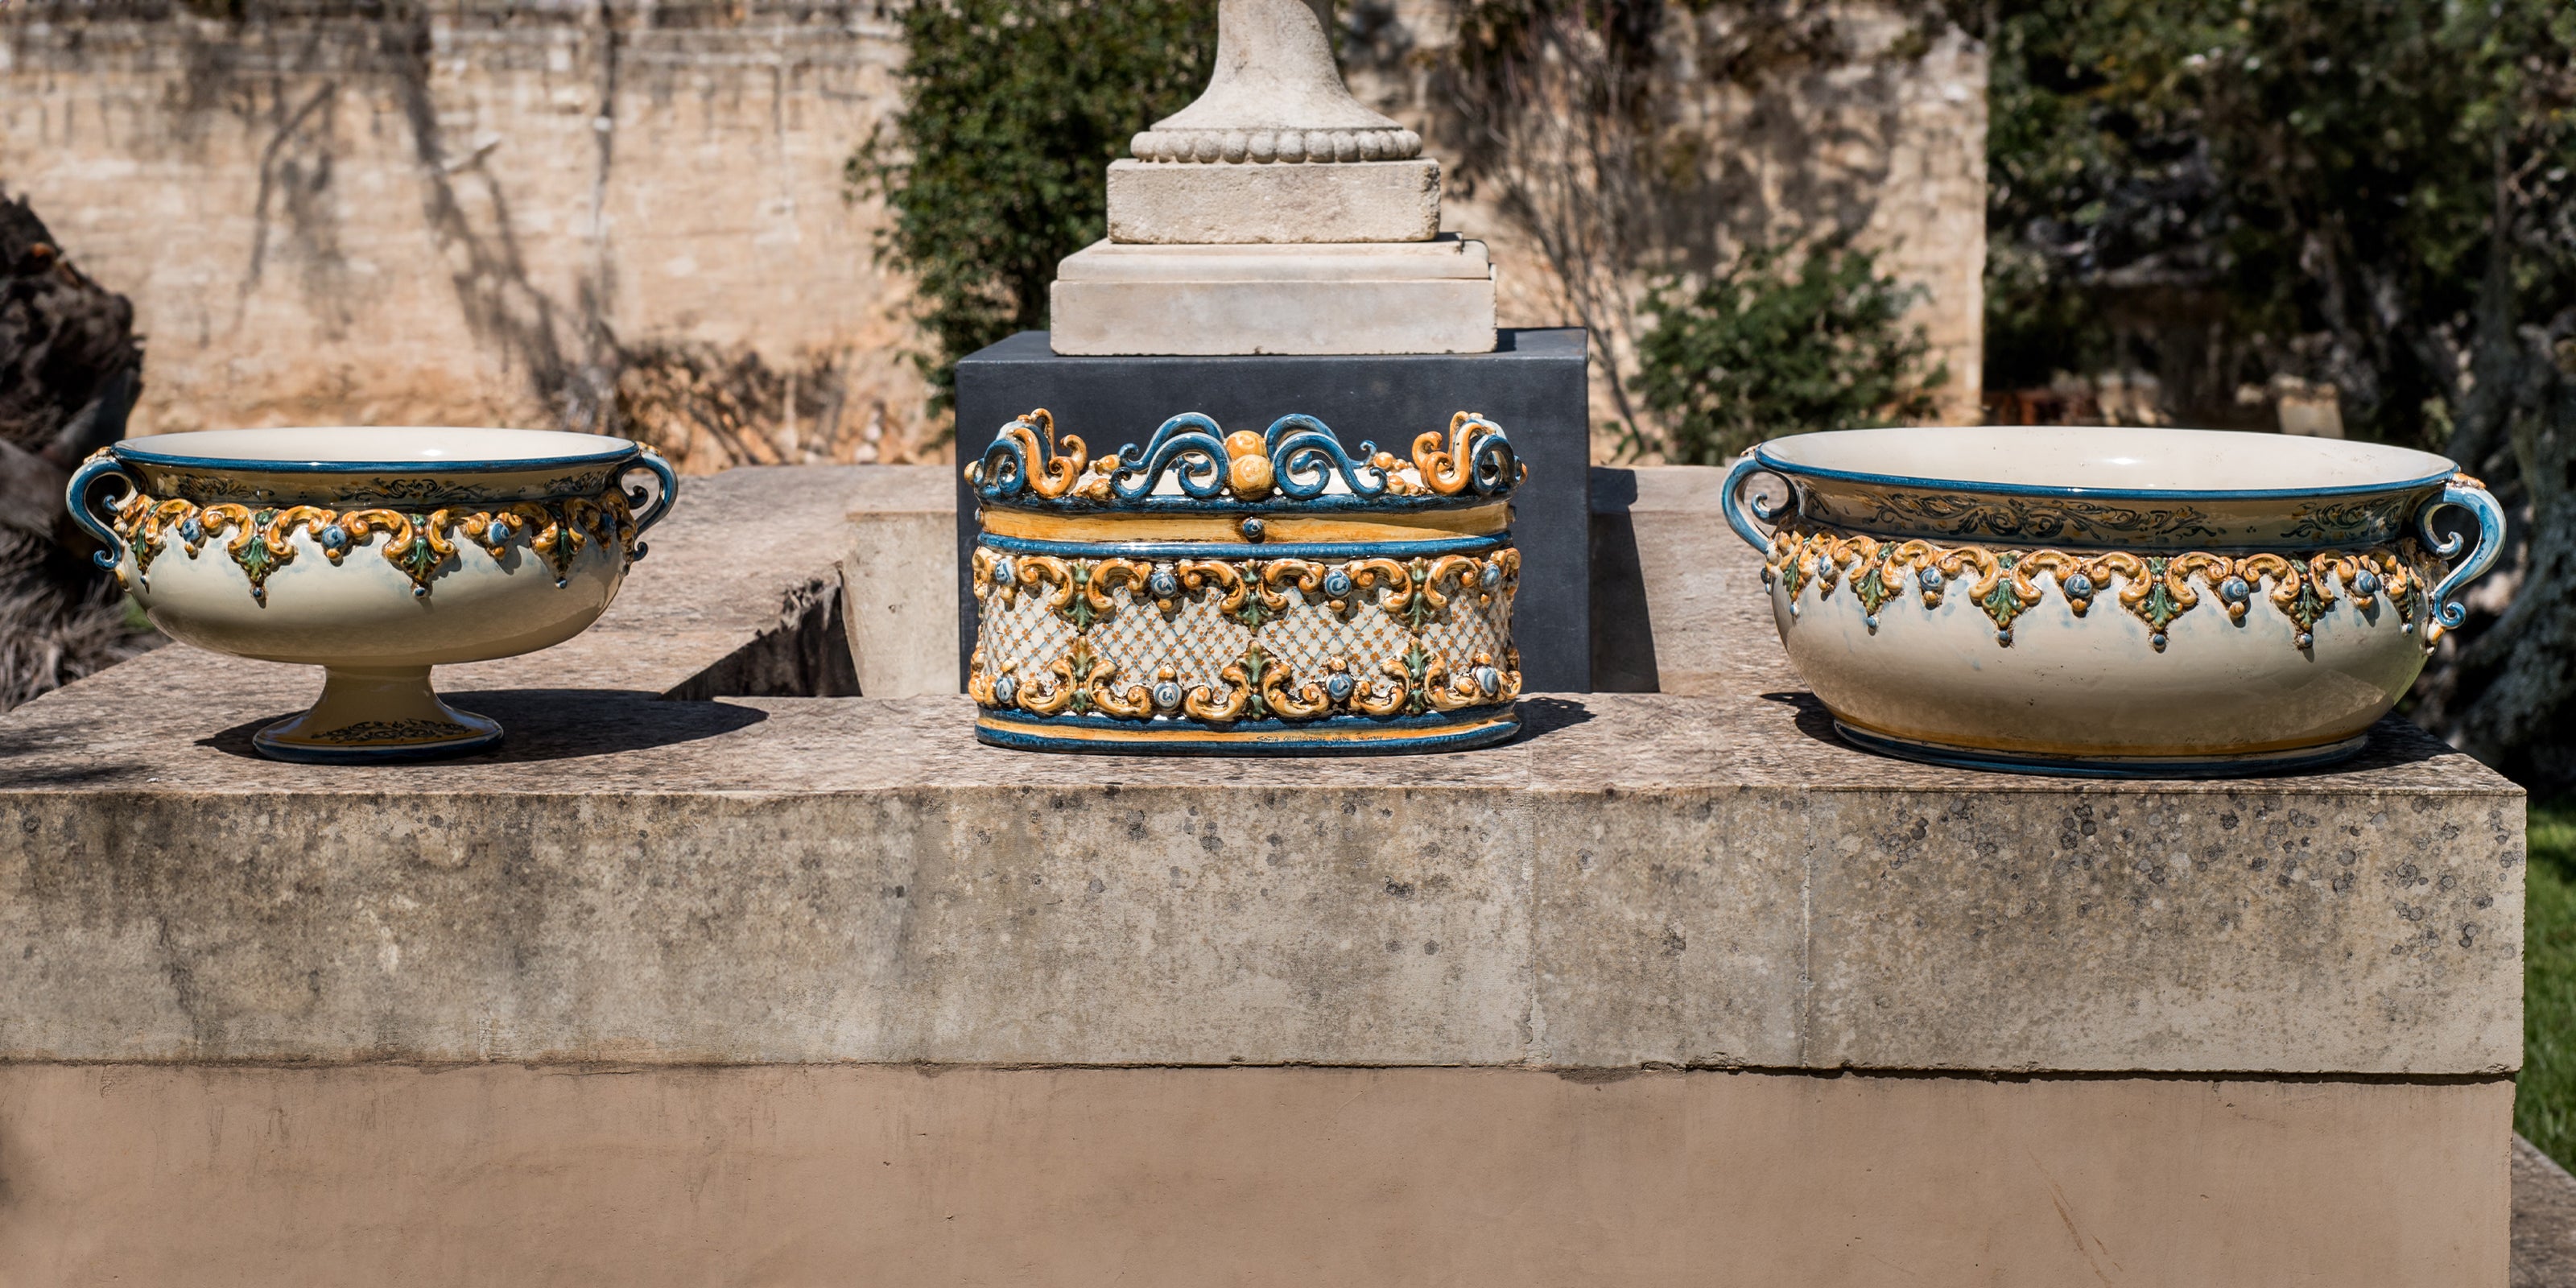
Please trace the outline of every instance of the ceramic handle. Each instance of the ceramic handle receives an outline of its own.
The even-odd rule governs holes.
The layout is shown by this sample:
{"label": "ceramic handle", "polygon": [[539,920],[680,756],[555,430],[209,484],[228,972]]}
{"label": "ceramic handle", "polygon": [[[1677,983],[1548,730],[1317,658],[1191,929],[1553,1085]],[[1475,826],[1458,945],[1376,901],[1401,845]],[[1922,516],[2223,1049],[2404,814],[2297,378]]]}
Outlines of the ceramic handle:
{"label": "ceramic handle", "polygon": [[[635,516],[636,531],[639,536],[667,514],[676,498],[678,481],[675,471],[650,447],[639,447],[638,455],[624,467],[621,477],[639,469],[651,472],[658,481],[658,492],[644,509]],[[634,558],[641,559],[646,554],[646,547],[639,542],[634,548]],[[630,504],[639,495],[639,491],[629,491]]]}
{"label": "ceramic handle", "polygon": [[101,520],[89,504],[89,494],[99,481],[112,478],[125,484],[128,497],[139,491],[139,486],[107,449],[101,449],[85,461],[73,474],[66,488],[66,501],[72,517],[79,526],[106,547],[92,556],[100,568],[115,569],[125,556],[125,544],[111,526]]}
{"label": "ceramic handle", "polygon": [[1787,506],[1773,506],[1756,497],[1747,502],[1740,494],[1742,485],[1748,475],[1765,470],[1756,457],[1750,451],[1735,463],[1721,485],[1721,507],[1725,518],[1736,533],[1757,551],[1769,553],[1770,535],[1755,525],[1756,521],[1775,524]]}
{"label": "ceramic handle", "polygon": [[2427,500],[2416,515],[2416,529],[2424,544],[2445,560],[2460,551],[2462,537],[2436,533],[2431,519],[2446,506],[2457,506],[2470,512],[2478,523],[2478,540],[2466,559],[2450,570],[2432,592],[2435,629],[2428,630],[2428,644],[2442,632],[2458,627],[2465,619],[2467,609],[2455,598],[2466,584],[2489,570],[2500,556],[2505,536],[2505,517],[2501,507],[2481,483],[2463,474],[2454,474],[2439,494]]}

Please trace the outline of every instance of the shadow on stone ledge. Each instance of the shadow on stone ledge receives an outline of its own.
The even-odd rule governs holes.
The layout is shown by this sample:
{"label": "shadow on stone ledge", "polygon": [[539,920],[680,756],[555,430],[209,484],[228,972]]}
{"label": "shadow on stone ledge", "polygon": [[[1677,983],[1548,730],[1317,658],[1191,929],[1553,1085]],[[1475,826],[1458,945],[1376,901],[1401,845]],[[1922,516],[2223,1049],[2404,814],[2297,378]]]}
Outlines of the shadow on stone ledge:
{"label": "shadow on stone ledge", "polygon": [[1520,745],[1543,738],[1555,731],[1590,721],[1594,716],[1581,701],[1556,697],[1536,697],[1520,699],[1517,708],[1522,724],[1521,730],[1505,745]]}
{"label": "shadow on stone ledge", "polygon": [[[2369,745],[2351,759],[2309,769],[2261,775],[2268,778],[2292,778],[2314,773],[2348,773],[2425,762],[2439,757],[2464,755],[2407,721],[2391,714],[2372,726]],[[1831,713],[1812,693],[1804,691],[1774,691],[1760,695],[1764,700],[1793,707],[1795,728],[1812,740],[1848,749],[1854,746],[1838,736]]]}
{"label": "shadow on stone ledge", "polygon": [[[454,763],[509,763],[554,760],[627,752],[717,737],[768,719],[765,710],[723,702],[672,700],[650,692],[615,690],[515,689],[444,692],[440,696],[461,710],[487,716],[501,723],[506,735],[498,749],[482,755],[458,758]],[[293,713],[279,712],[237,725],[198,741],[199,745],[249,759],[261,759],[250,740],[258,730]]]}

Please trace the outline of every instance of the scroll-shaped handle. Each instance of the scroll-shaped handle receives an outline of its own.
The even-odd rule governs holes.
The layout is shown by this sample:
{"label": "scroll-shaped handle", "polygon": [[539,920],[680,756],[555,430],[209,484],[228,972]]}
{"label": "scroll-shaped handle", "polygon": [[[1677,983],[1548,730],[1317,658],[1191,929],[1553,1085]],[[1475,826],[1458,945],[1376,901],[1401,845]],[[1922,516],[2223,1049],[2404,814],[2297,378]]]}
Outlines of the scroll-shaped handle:
{"label": "scroll-shaped handle", "polygon": [[[639,537],[668,513],[677,496],[678,479],[674,470],[652,448],[639,446],[637,457],[627,463],[621,472],[621,487],[624,476],[640,469],[651,472],[659,482],[657,492],[648,501],[640,487],[627,490],[630,504],[644,507],[635,517],[636,531]],[[647,554],[647,546],[639,540],[633,547],[632,559],[641,560]]]}
{"label": "scroll-shaped handle", "polygon": [[2429,646],[2465,620],[2466,608],[2456,599],[2463,586],[2491,569],[2501,554],[2506,533],[2505,516],[2499,504],[2477,479],[2456,472],[2437,495],[2427,499],[2414,517],[2418,535],[2427,547],[2446,560],[2461,551],[2462,537],[2437,533],[2431,519],[2445,507],[2456,506],[2471,512],[2478,524],[2478,540],[2466,559],[2453,567],[2432,591],[2433,620],[2426,630],[2425,643]]}
{"label": "scroll-shaped handle", "polygon": [[106,548],[92,555],[98,567],[114,570],[126,554],[124,542],[109,523],[101,519],[91,503],[91,493],[101,480],[112,479],[124,483],[129,497],[140,491],[139,486],[107,448],[103,448],[93,454],[75,470],[66,488],[66,500],[71,516],[77,524]]}
{"label": "scroll-shaped handle", "polygon": [[1756,521],[1775,524],[1788,508],[1786,497],[1780,505],[1771,504],[1758,497],[1747,500],[1741,496],[1742,485],[1749,475],[1767,470],[1754,454],[1749,451],[1734,464],[1721,485],[1721,507],[1723,515],[1736,533],[1756,550],[1768,554],[1771,536],[1756,525]]}

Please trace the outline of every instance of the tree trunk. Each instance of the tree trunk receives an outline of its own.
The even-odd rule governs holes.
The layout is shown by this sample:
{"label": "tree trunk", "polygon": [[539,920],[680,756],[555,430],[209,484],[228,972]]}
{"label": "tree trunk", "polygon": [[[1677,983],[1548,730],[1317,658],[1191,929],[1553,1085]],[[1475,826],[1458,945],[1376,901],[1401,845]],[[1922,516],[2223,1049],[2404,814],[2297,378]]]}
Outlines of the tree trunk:
{"label": "tree trunk", "polygon": [[2420,718],[2455,744],[2541,795],[2576,791],[2576,313],[2546,329],[2527,327],[2522,338],[2530,399],[2511,420],[2510,442],[2529,509],[2522,577],[2511,603],[2492,624],[2465,642],[2452,665],[2428,679]]}
{"label": "tree trunk", "polygon": [[158,638],[129,628],[116,582],[89,561],[95,547],[68,522],[63,493],[71,470],[88,454],[120,437],[140,385],[141,347],[132,330],[132,306],[72,268],[27,202],[0,197],[0,710],[148,648]]}

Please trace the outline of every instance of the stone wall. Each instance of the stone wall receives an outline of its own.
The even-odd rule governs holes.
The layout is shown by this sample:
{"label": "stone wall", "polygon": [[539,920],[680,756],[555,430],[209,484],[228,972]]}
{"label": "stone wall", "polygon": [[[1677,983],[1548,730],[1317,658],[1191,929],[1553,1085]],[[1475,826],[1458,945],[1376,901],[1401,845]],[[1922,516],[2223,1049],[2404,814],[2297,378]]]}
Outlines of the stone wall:
{"label": "stone wall", "polygon": [[212,22],[182,13],[126,21],[14,22],[0,31],[0,181],[30,196],[89,272],[133,297],[150,346],[139,430],[152,432],[257,423],[486,422],[607,427],[621,394],[630,415],[697,421],[698,441],[664,437],[699,469],[744,462],[902,459],[925,438],[921,383],[896,352],[909,339],[903,282],[872,262],[873,209],[845,201],[840,167],[895,100],[900,45],[888,20],[859,6],[811,22],[668,28],[574,13]]}
{"label": "stone wall", "polygon": [[[0,16],[0,186],[28,195],[87,271],[134,298],[150,347],[138,432],[278,423],[491,422],[640,430],[701,471],[738,463],[901,460],[945,453],[911,364],[906,281],[874,262],[882,208],[846,198],[841,166],[896,106],[902,50],[891,3],[503,5],[465,0],[395,11],[330,0],[308,14],[225,22],[143,2],[141,8],[56,7]],[[1965,407],[1974,405],[1983,238],[1983,52],[1956,36],[1916,49],[1890,13],[1862,9],[1837,21],[1846,57],[1753,90],[1711,78],[1684,99],[1710,175],[1705,233],[1681,239],[1702,262],[1753,231],[1850,231],[1931,292],[1920,311]],[[1392,62],[1355,57],[1354,85],[1402,115],[1436,111],[1422,68],[1447,40],[1441,0],[1359,12]],[[1495,242],[1506,327],[1569,321],[1561,284],[1535,246],[1472,192],[1450,201],[1448,226]]]}

